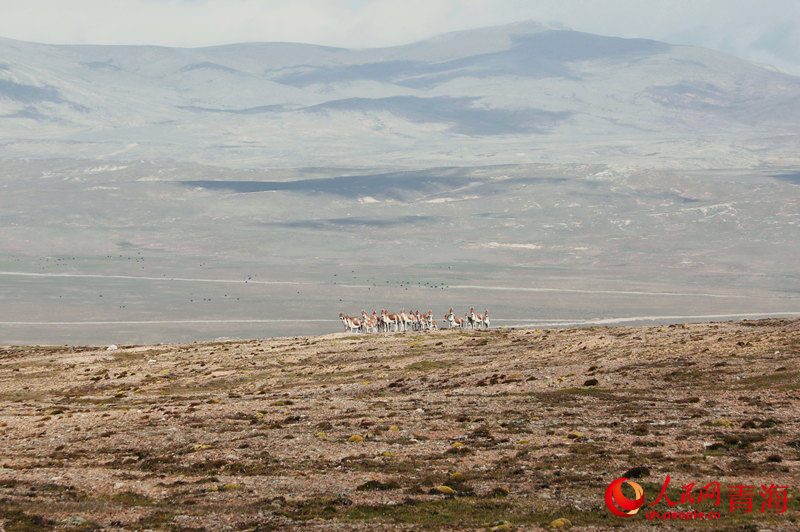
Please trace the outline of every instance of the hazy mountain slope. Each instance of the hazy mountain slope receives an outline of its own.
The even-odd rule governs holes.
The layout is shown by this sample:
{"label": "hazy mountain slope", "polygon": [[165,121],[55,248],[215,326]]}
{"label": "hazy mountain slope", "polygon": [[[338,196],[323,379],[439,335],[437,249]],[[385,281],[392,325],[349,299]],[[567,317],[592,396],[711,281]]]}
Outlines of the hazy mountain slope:
{"label": "hazy mountain slope", "polygon": [[800,278],[797,273],[800,80],[717,52],[648,41],[596,36],[528,23],[455,33],[400,47],[352,50],[286,43],[256,43],[193,49],[133,46],[56,46],[0,40],[0,343],[155,341],[326,332],[338,327],[337,313],[388,308],[491,308],[497,325],[683,321],[800,314]]}
{"label": "hazy mountain slope", "polygon": [[[548,160],[582,160],[573,153],[578,145],[610,157],[621,142],[637,142],[628,157],[657,153],[668,159],[687,151],[686,141],[710,142],[735,164],[741,163],[741,146],[782,135],[794,135],[800,114],[800,80],[715,52],[645,40],[604,37],[526,23],[450,34],[411,45],[380,49],[354,50],[286,43],[256,43],[193,49],[134,46],[56,46],[0,40],[0,138],[10,156],[84,155],[109,157],[124,148],[129,156],[253,164],[330,164],[347,152],[348,163],[476,161],[476,151],[496,162],[528,162],[542,159],[530,146],[546,144]],[[788,150],[766,142],[759,157],[784,158]]]}

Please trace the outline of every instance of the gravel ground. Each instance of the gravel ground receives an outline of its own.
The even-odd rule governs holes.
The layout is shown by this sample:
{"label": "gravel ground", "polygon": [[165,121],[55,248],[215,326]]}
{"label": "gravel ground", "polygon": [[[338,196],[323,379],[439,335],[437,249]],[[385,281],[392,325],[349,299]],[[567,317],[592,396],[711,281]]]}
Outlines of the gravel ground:
{"label": "gravel ground", "polygon": [[[800,320],[765,320],[647,327],[609,327],[544,330],[445,330],[436,332],[282,338],[238,342],[106,347],[0,347],[0,530],[93,530],[446,529],[631,528],[734,530],[800,530],[800,362]],[[671,509],[663,500],[630,518],[616,517],[605,507],[604,494],[611,481],[627,476],[643,487],[646,503],[656,501],[668,474],[671,480],[665,495],[679,504]],[[651,510],[720,512],[720,520],[649,521],[644,515]],[[681,487],[694,483],[693,497],[710,482],[721,483],[721,503],[681,501]],[[729,486],[755,486],[751,514],[730,507]],[[775,496],[762,514],[765,487],[787,487],[788,503]]]}

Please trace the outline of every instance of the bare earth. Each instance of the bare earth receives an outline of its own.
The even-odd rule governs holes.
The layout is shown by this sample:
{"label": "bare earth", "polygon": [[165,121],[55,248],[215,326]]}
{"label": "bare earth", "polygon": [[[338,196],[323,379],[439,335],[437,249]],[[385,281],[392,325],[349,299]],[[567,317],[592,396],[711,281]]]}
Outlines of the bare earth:
{"label": "bare earth", "polygon": [[[500,530],[569,527],[575,529],[629,528],[735,530],[800,530],[800,320],[768,320],[647,327],[612,327],[551,330],[465,330],[361,336],[342,334],[223,343],[105,347],[0,347],[0,530],[194,530],[494,528]],[[706,501],[668,507],[664,500],[629,518],[616,517],[605,507],[604,494],[612,480],[625,476],[643,486],[646,502],[655,502],[668,474],[671,479],[665,496],[680,502],[680,487],[695,482],[694,496],[709,482],[721,483],[721,506]],[[649,521],[644,514],[651,511],[719,511],[720,520]],[[729,486],[754,486],[751,514],[730,507]],[[778,514],[779,499],[762,509],[765,487],[787,487],[787,511]]]}

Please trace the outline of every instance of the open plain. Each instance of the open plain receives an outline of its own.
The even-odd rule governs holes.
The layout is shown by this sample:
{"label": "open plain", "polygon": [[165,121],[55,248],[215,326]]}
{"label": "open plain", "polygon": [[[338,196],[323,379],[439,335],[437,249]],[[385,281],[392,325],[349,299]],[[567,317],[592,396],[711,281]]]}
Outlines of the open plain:
{"label": "open plain", "polygon": [[[107,347],[32,346],[0,347],[0,530],[112,530],[433,529],[637,528],[731,530],[798,530],[800,488],[800,320],[768,320],[641,327],[463,330],[373,335],[338,334],[229,342]],[[682,487],[694,482],[693,497],[712,481],[721,485],[720,507],[710,501],[647,505],[633,518],[614,517],[604,504],[604,491],[613,480],[628,476],[643,487],[647,504],[656,501],[668,475],[667,498],[680,502]],[[720,520],[649,521],[644,514],[653,510],[720,512]],[[732,512],[729,486],[754,486],[749,514],[737,502]],[[785,488],[788,501],[761,495],[771,485]]]}

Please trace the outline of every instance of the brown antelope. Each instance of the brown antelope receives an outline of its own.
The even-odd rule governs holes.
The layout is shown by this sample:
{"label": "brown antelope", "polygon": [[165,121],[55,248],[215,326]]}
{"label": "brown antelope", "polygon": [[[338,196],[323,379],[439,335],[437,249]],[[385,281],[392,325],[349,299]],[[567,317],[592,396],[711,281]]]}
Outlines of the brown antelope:
{"label": "brown antelope", "polygon": [[400,315],[392,313],[388,313],[386,310],[387,314],[386,315],[390,323],[393,323],[395,328],[394,330],[398,332],[400,324],[401,323],[401,319]]}
{"label": "brown antelope", "polygon": [[[362,308],[362,321],[364,332],[377,332],[377,322],[375,319],[375,315],[368,316]],[[369,330],[372,329],[372,331]]]}
{"label": "brown antelope", "polygon": [[353,332],[361,330],[362,325],[362,321],[357,318],[344,315],[340,312],[339,318],[344,322],[346,332],[350,331]]}
{"label": "brown antelope", "polygon": [[362,327],[362,322],[358,318],[346,316],[349,320],[350,324],[350,328],[352,332],[360,331]]}
{"label": "brown antelope", "polygon": [[413,311],[410,311],[410,312],[407,317],[408,317],[408,322],[411,326],[411,330],[418,330],[418,318]]}

